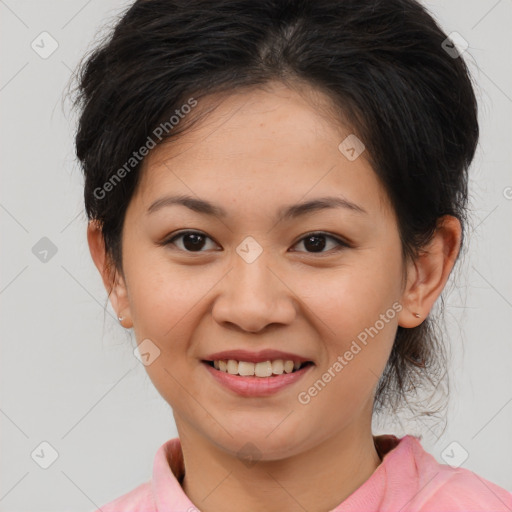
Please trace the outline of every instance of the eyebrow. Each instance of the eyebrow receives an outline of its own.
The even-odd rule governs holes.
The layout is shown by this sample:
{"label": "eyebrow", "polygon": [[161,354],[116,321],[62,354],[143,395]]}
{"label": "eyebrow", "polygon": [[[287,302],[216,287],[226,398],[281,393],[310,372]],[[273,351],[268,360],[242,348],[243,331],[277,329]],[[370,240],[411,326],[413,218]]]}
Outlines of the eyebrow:
{"label": "eyebrow", "polygon": [[[327,196],[284,207],[279,210],[277,216],[278,221],[293,219],[306,214],[318,211],[335,208],[344,208],[357,213],[367,214],[367,211],[362,207],[342,197],[332,196]],[[176,205],[182,205],[198,213],[223,218],[228,216],[227,211],[223,208],[208,201],[187,195],[180,195],[176,196],[166,196],[158,199],[151,204],[146,213],[151,214],[165,207]]]}

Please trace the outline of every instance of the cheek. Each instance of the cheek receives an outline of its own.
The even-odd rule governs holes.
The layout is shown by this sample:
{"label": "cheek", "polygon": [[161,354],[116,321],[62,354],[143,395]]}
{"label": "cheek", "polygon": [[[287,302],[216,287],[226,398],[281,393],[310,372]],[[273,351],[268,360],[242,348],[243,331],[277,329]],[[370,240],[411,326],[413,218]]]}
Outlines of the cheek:
{"label": "cheek", "polygon": [[[322,331],[328,334],[328,338],[337,338],[343,340],[353,337],[376,322],[381,314],[385,314],[400,297],[400,287],[401,269],[396,257],[375,257],[369,254],[353,256],[352,262],[335,269],[323,270],[314,274],[310,272],[298,273],[295,277],[294,286],[308,308],[324,325]],[[394,309],[387,316],[394,316]]]}
{"label": "cheek", "polygon": [[201,301],[208,293],[217,280],[210,276],[197,276],[199,267],[190,267],[185,271],[167,262],[152,261],[151,272],[139,273],[137,278],[132,274],[130,306],[137,344],[149,338],[159,349],[158,356],[145,369],[153,384],[163,398],[182,412],[186,411],[190,414],[194,412],[193,401],[188,399],[190,393],[195,396],[198,391],[193,386],[195,365],[191,363],[193,356],[191,352],[194,342],[194,333],[198,328],[200,317],[204,312],[204,305]]}
{"label": "cheek", "polygon": [[[324,351],[319,371],[331,370],[337,377],[332,379],[339,385],[330,386],[331,392],[340,394],[336,399],[350,400],[351,396],[361,396],[369,393],[382,373],[390,353],[396,332],[398,315],[402,305],[397,301],[400,297],[401,270],[400,255],[394,246],[387,251],[369,251],[355,255],[351,262],[338,269],[323,273],[318,273],[313,280],[310,274],[299,278],[297,290],[301,290],[310,320],[323,341]],[[326,381],[331,378],[326,374]]]}
{"label": "cheek", "polygon": [[183,266],[173,264],[165,255],[165,250],[138,254],[133,253],[128,267],[130,306],[136,333],[140,334],[136,338],[153,336],[157,339],[162,340],[173,338],[175,334],[180,331],[197,308],[201,308],[202,301],[218,280],[217,276],[212,274],[206,267],[193,265]]}
{"label": "cheek", "polygon": [[[397,326],[397,310],[401,307],[384,283],[370,280],[368,274],[359,276],[355,274],[339,278],[334,282],[325,280],[323,291],[308,299],[308,307],[316,314],[310,317],[322,341],[323,351],[318,370],[304,385],[299,402],[303,404],[307,400],[318,412],[317,417],[322,419],[319,429],[328,430],[335,424],[343,423],[361,413],[365,408],[370,407],[373,394],[387,362],[392,348]],[[369,294],[367,288],[371,284]]]}

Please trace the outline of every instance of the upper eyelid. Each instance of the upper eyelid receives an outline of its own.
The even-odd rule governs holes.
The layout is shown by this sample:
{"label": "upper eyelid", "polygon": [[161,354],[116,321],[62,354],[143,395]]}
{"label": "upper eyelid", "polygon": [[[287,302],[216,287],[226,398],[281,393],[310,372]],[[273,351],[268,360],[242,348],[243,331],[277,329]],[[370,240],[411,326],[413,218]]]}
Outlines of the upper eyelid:
{"label": "upper eyelid", "polygon": [[199,234],[204,236],[215,242],[215,243],[219,245],[217,241],[209,235],[199,230],[183,230],[185,231],[180,231],[171,235],[172,236],[166,237],[162,243],[162,244],[166,244],[170,243],[175,239],[188,234]]}
{"label": "upper eyelid", "polygon": [[301,241],[305,238],[309,236],[318,235],[322,235],[328,238],[331,238],[343,243],[349,244],[349,242],[342,237],[338,235],[331,234],[327,232],[321,230],[319,231],[311,231],[304,234],[300,236],[295,243],[297,243]]}
{"label": "upper eyelid", "polygon": [[[297,245],[300,242],[304,241],[307,237],[315,235],[321,235],[327,238],[329,238],[335,241],[338,249],[341,247],[348,248],[352,248],[354,245],[343,237],[336,235],[327,233],[323,231],[312,231],[300,236],[292,245],[293,246]],[[331,251],[327,251],[324,253],[321,252],[317,253],[305,253],[308,254],[327,254]],[[304,251],[297,251],[300,252],[306,252]]]}

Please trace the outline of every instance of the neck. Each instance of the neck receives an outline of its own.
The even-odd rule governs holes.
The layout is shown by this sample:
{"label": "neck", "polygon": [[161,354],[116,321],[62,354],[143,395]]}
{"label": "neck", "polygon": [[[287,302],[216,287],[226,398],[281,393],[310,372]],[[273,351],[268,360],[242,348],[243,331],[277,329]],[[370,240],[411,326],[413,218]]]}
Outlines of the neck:
{"label": "neck", "polygon": [[331,510],[342,502],[369,478],[381,462],[376,450],[370,427],[363,431],[358,424],[348,427],[340,433],[309,450],[285,459],[269,461],[260,460],[253,464],[247,464],[216,446],[195,431],[179,432],[185,463],[185,475],[182,486],[189,499],[203,512],[252,512],[262,510],[270,512],[286,510],[291,512],[300,511]]}

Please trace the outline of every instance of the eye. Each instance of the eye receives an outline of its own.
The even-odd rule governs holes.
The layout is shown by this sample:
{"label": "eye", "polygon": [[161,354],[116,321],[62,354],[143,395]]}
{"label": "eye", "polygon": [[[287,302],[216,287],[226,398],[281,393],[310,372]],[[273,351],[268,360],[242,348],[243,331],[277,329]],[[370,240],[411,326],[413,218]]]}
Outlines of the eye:
{"label": "eye", "polygon": [[[177,234],[163,243],[162,245],[168,245],[172,244],[177,246],[181,250],[187,252],[205,252],[201,250],[205,247],[207,239],[213,242],[213,240],[203,233],[196,231],[186,231]],[[174,241],[182,239],[181,246]]]}
{"label": "eye", "polygon": [[333,250],[336,251],[341,250],[345,248],[349,248],[350,246],[348,243],[336,237],[320,232],[312,232],[303,237],[296,245],[303,243],[306,249],[311,249],[311,251],[297,251],[300,252],[325,253],[330,251],[322,251],[328,245],[325,240],[328,239],[334,242]]}
{"label": "eye", "polygon": [[[178,233],[166,241],[163,242],[162,245],[174,245],[184,252],[205,252],[201,249],[215,249],[216,243],[209,237],[202,232],[189,230]],[[329,252],[324,250],[328,245],[325,240],[330,240],[334,245],[331,250],[336,251],[351,247],[350,244],[332,235],[321,232],[314,232],[306,234],[295,246],[303,242],[306,251],[298,251],[298,252],[321,253]],[[213,246],[208,247],[207,241],[213,242]]]}

